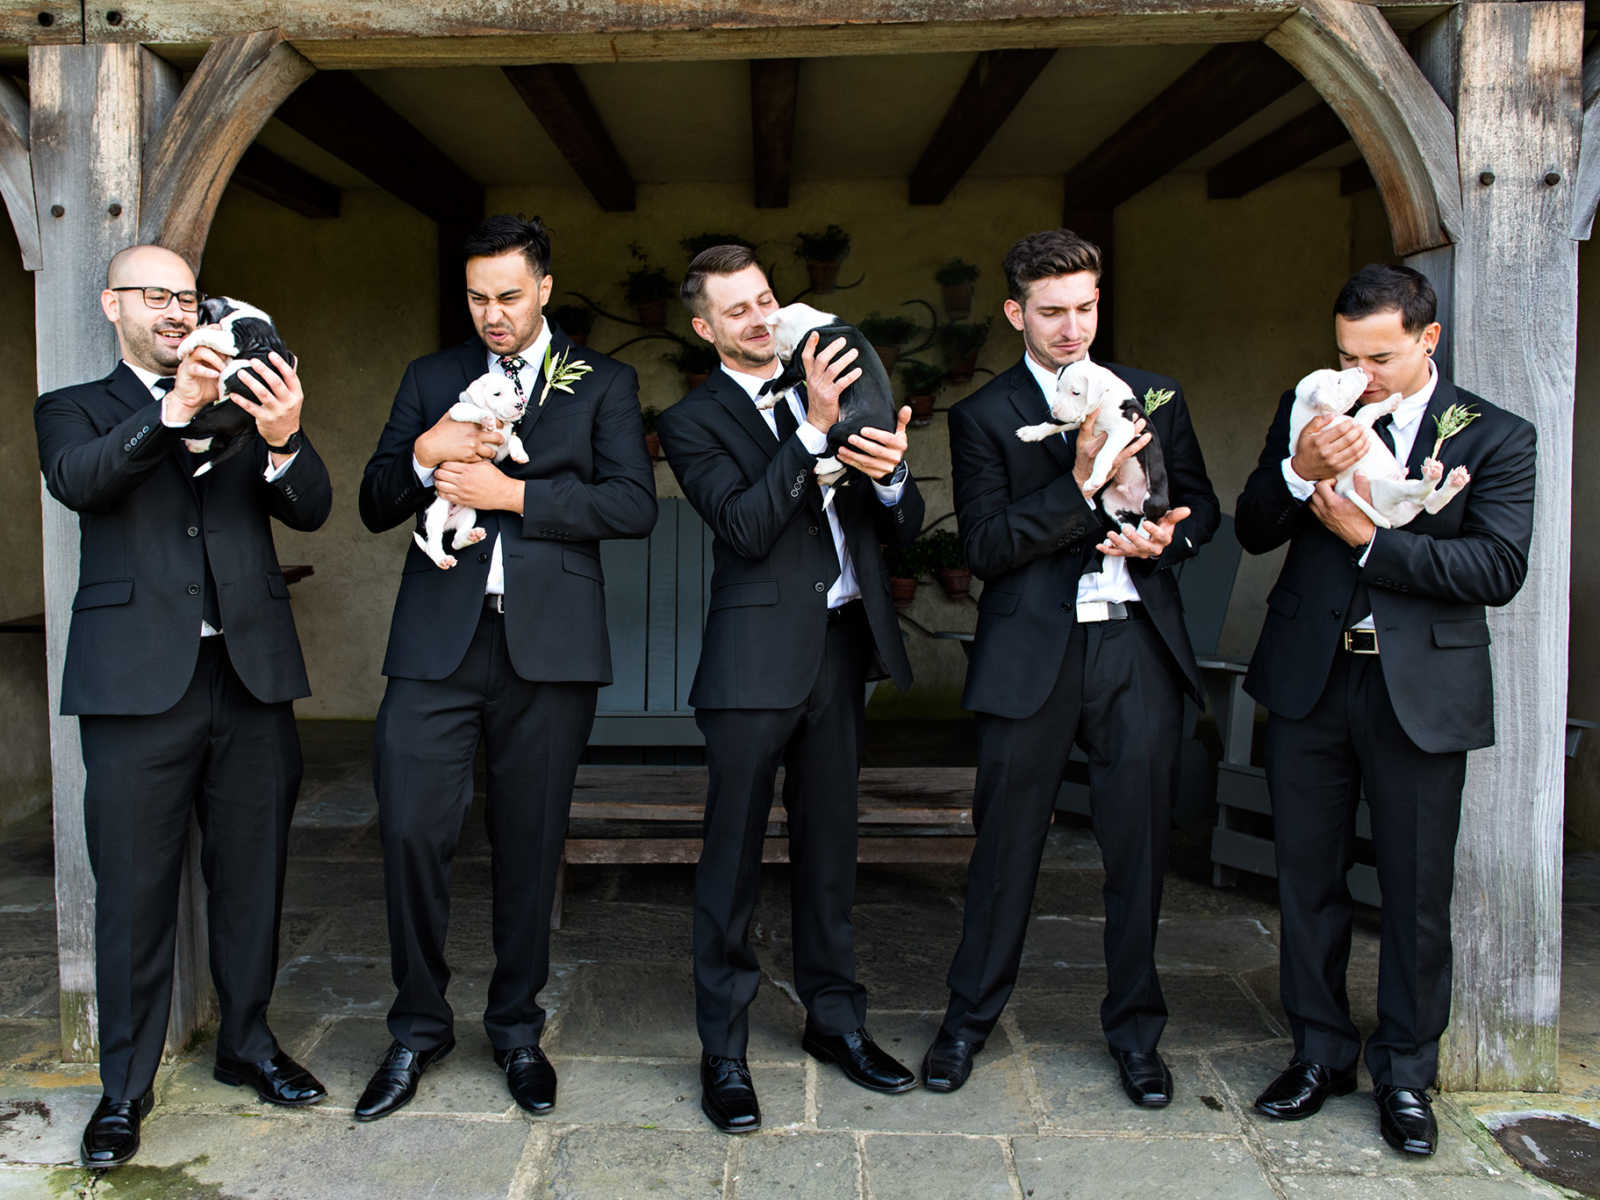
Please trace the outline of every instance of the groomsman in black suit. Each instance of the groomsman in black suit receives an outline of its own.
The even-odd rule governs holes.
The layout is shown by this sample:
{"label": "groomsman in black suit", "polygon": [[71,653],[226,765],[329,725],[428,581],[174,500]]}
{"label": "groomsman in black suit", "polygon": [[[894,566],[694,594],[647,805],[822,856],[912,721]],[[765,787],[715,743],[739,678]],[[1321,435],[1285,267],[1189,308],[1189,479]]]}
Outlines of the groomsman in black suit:
{"label": "groomsman in black suit", "polygon": [[718,349],[721,367],[659,419],[661,443],[688,500],[713,530],[715,564],[702,653],[690,695],[707,747],[709,787],[696,885],[694,967],[704,1112],[726,1133],[752,1132],[761,1120],[747,1065],[748,1016],[761,973],[748,933],[758,891],[763,842],[778,766],[787,770],[783,799],[788,818],[796,989],[807,1013],[802,1046],[817,1059],[838,1064],[853,1082],[878,1092],[897,1093],[915,1086],[915,1076],[876,1045],[865,1028],[866,990],[857,983],[851,920],[857,849],[857,788],[867,680],[891,677],[904,690],[912,679],[890,595],[880,542],[906,546],[920,531],[924,503],[904,464],[909,409],[901,409],[895,431],[866,429],[837,453],[840,461],[867,476],[824,493],[813,472],[843,391],[862,374],[841,338],[821,348],[813,334],[803,351],[807,382],[780,395],[771,409],[758,409],[762,385],[782,370],[766,320],[778,307],[765,273],[744,246],[706,249],[691,263],[681,290],[696,332]]}
{"label": "groomsman in black suit", "polygon": [[[539,221],[503,215],[488,218],[465,242],[465,291],[477,337],[409,364],[359,491],[361,518],[376,533],[413,520],[436,496],[474,508],[485,539],[454,554],[458,565],[442,570],[409,539],[383,669],[389,681],[378,715],[375,762],[393,976],[398,991],[387,1020],[394,1040],[355,1107],[356,1120],[384,1118],[413,1098],[421,1074],[455,1046],[444,956],[450,865],[473,793],[474,762],[480,739],[486,744],[488,827],[492,850],[494,968],[483,1021],[512,1098],[529,1113],[546,1113],[555,1105],[557,1076],[539,1046],[545,1015],[536,998],[548,978],[549,924],[575,774],[593,723],[598,688],[612,680],[599,541],[648,535],[656,516],[653,469],[645,447],[634,369],[576,345],[542,315],[552,290],[550,238]],[[486,372],[502,373],[528,404],[517,430],[530,461],[492,461],[503,437],[448,416],[461,391]]]}
{"label": "groomsman in black suit", "polygon": [[121,361],[106,378],[42,395],[34,411],[41,465],[49,492],[80,517],[80,568],[62,680],[61,712],[77,716],[86,771],[85,830],[96,886],[96,974],[103,1095],[82,1137],[82,1161],[93,1168],[117,1166],[134,1156],[164,1044],[170,1007],[177,902],[191,811],[199,817],[208,903],[211,967],[221,1006],[215,1075],[222,1083],[253,1086],[264,1101],[297,1107],[322,1100],[323,1086],[280,1049],[265,1019],[274,980],[289,825],[302,770],[291,701],[310,694],[283,574],[276,558],[269,520],[306,532],[320,528],[332,508],[329,474],[299,426],[304,394],[293,365],[276,356],[240,374],[256,399],[232,399],[256,419],[249,447],[197,480],[182,428],[217,397],[221,357],[203,348],[180,360],[177,347],[194,327],[200,300],[192,270],[179,255],[158,246],[135,246],[112,258],[100,306],[116,329]]}
{"label": "groomsman in black suit", "polygon": [[[1200,701],[1201,685],[1171,568],[1193,555],[1218,527],[1219,510],[1180,387],[1172,378],[1106,363],[1142,400],[1167,465],[1172,509],[1161,521],[1115,529],[1084,488],[1104,437],[1074,431],[1035,445],[1018,440],[1015,430],[1047,420],[1059,369],[1088,356],[1098,324],[1099,248],[1066,229],[1024,237],[1006,254],[1007,318],[1024,339],[1023,360],[952,409],[949,422],[957,516],[969,564],[985,584],[962,704],[976,713],[979,763],[973,814],[978,836],[969,871],[962,941],[950,968],[948,1011],[923,1063],[924,1086],[942,1092],[961,1088],[1015,986],[1037,874],[1068,754],[1075,740],[1088,752],[1093,826],[1105,863],[1107,993],[1101,1005],[1101,1023],[1124,1090],[1135,1104],[1155,1108],[1170,1103],[1173,1081],[1156,1048],[1167,1017],[1154,952],[1177,771],[1184,692]],[[1150,440],[1142,432],[1117,459],[1119,465]]]}
{"label": "groomsman in black suit", "polygon": [[1470,471],[1471,483],[1437,514],[1424,513],[1403,527],[1378,529],[1356,505],[1332,491],[1333,478],[1362,458],[1367,435],[1355,422],[1318,418],[1288,445],[1292,390],[1282,396],[1262,454],[1237,505],[1237,536],[1252,554],[1290,546],[1244,686],[1270,711],[1265,760],[1273,807],[1281,916],[1281,996],[1294,1036],[1294,1059],[1255,1103],[1268,1116],[1294,1120],[1315,1114],[1328,1096],[1352,1092],[1362,1043],[1350,1013],[1345,984],[1354,907],[1345,880],[1352,858],[1356,806],[1363,791],[1369,802],[1382,904],[1377,1027],[1365,1049],[1385,1140],[1401,1151],[1431,1155],[1438,1135],[1428,1096],[1451,1000],[1450,902],[1467,751],[1494,742],[1487,605],[1506,605],[1525,580],[1532,529],[1535,476],[1535,430],[1528,422],[1452,384],[1431,360],[1440,335],[1434,291],[1422,275],[1408,268],[1372,265],[1355,274],[1335,300],[1334,331],[1341,368],[1361,368],[1370,379],[1362,405],[1402,394],[1399,410],[1374,425],[1416,479],[1429,456]]}

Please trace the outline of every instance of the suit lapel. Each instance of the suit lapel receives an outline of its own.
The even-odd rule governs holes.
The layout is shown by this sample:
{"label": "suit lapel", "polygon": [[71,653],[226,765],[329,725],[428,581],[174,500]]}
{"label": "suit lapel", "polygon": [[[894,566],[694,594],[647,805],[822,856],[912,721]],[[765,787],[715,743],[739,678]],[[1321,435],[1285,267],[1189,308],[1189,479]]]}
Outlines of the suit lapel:
{"label": "suit lapel", "polygon": [[[1035,425],[1045,421],[1053,421],[1048,402],[1025,362],[1019,361],[1009,372],[1011,387],[1011,401],[1024,425]],[[1069,431],[1063,436],[1051,436],[1042,443],[1060,470],[1070,471],[1074,462],[1077,431]]]}
{"label": "suit lapel", "polygon": [[723,406],[769,460],[776,454],[779,446],[778,439],[746,392],[719,367],[711,373],[705,385],[719,404]]}
{"label": "suit lapel", "polygon": [[1458,399],[1453,385],[1440,371],[1434,392],[1419,423],[1407,461],[1408,479],[1421,478],[1422,465],[1430,453],[1437,436],[1436,419]]}
{"label": "suit lapel", "polygon": [[109,393],[130,413],[138,410],[152,403],[152,394],[133,371],[124,363],[120,363],[106,380]]}
{"label": "suit lapel", "polygon": [[[539,362],[533,389],[527,400],[527,408],[517,427],[518,436],[526,439],[537,424],[546,409],[568,394],[551,388],[546,395],[546,367],[557,359],[573,345],[568,337],[552,324],[548,354]],[[542,394],[545,398],[544,406],[538,403]],[[581,382],[573,387],[583,386]]]}

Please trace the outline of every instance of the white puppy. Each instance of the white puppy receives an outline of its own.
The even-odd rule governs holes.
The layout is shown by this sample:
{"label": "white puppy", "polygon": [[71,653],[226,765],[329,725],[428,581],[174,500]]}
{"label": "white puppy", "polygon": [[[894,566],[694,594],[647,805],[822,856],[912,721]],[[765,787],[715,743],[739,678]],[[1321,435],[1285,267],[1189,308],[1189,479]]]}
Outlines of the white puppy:
{"label": "white puppy", "polygon": [[[528,462],[528,456],[513,426],[522,418],[527,399],[518,397],[509,378],[496,372],[488,372],[472,382],[448,412],[452,420],[476,424],[485,430],[504,433],[505,441],[497,450],[493,460],[499,462],[508,457],[519,464]],[[458,550],[482,540],[487,534],[483,528],[475,526],[476,510],[470,506],[458,505],[441,497],[435,499],[424,512],[421,530],[413,534],[416,544],[443,570],[456,566],[456,559],[444,551],[444,534],[453,530],[451,549]]]}
{"label": "white puppy", "polygon": [[[837,315],[824,312],[800,301],[780,307],[765,319],[772,332],[776,355],[785,368],[775,380],[781,384],[797,373],[788,369],[794,361],[804,339],[813,329],[841,323]],[[813,471],[822,485],[831,487],[845,475],[845,467],[832,455],[818,458]],[[775,407],[781,393],[787,390],[786,385],[763,393],[756,402],[758,410],[765,411]],[[834,497],[831,491],[825,495],[824,508],[830,506]],[[831,339],[819,340],[819,352]]]}
{"label": "white puppy", "polygon": [[[1437,513],[1471,481],[1466,467],[1456,467],[1445,480],[1442,464],[1431,456],[1424,461],[1422,479],[1408,479],[1408,468],[1397,460],[1386,439],[1372,432],[1377,418],[1395,411],[1402,398],[1398,392],[1380,402],[1361,405],[1353,416],[1346,414],[1368,385],[1369,377],[1359,367],[1340,371],[1320,368],[1298,382],[1290,415],[1289,446],[1292,455],[1306,426],[1319,415],[1359,422],[1368,434],[1362,459],[1338,476],[1333,490],[1359,507],[1379,529],[1405,526],[1422,512]],[[1353,476],[1358,472],[1370,483],[1371,504],[1356,492]]]}
{"label": "white puppy", "polygon": [[1086,494],[1094,493],[1108,480],[1113,459],[1136,437],[1136,424],[1126,406],[1132,405],[1134,413],[1138,411],[1138,404],[1129,385],[1110,370],[1084,358],[1068,364],[1057,372],[1056,392],[1050,403],[1050,410],[1056,421],[1016,429],[1016,437],[1025,442],[1039,442],[1068,430],[1078,429],[1091,411],[1098,410],[1094,427],[1088,434],[1106,433],[1106,441],[1096,456],[1091,475],[1083,487]]}

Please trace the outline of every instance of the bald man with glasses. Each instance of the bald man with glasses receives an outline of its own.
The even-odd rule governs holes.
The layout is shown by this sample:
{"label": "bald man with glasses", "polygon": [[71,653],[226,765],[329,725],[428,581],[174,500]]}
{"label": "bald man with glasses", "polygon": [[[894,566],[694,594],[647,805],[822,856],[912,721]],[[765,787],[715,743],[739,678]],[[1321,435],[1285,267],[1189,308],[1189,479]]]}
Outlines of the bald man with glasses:
{"label": "bald man with glasses", "polygon": [[96,884],[96,972],[103,1095],[82,1137],[82,1159],[88,1167],[116,1167],[134,1156],[165,1039],[171,994],[178,891],[191,811],[199,817],[208,903],[211,966],[221,1006],[215,1075],[220,1082],[251,1087],[263,1101],[297,1107],[323,1099],[323,1086],[280,1049],[265,1020],[274,978],[288,831],[302,767],[291,702],[310,693],[269,519],[306,532],[320,528],[331,510],[331,486],[326,468],[299,428],[303,393],[293,365],[275,356],[240,373],[255,399],[228,397],[256,418],[253,444],[197,480],[183,427],[217,397],[222,359],[206,348],[178,356],[201,302],[192,271],[180,256],[156,246],[123,250],[111,262],[100,306],[116,331],[121,360],[105,378],[42,395],[34,411],[41,465],[50,494],[80,516],[80,565],[61,687],[61,713],[78,716],[85,771],[85,831]]}

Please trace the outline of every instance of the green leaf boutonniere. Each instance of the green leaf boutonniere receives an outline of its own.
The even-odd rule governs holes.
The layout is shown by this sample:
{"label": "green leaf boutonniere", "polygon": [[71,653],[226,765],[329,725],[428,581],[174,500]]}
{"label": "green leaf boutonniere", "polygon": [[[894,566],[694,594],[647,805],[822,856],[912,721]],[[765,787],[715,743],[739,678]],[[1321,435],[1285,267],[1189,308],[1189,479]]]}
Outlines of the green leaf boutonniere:
{"label": "green leaf boutonniere", "polygon": [[570,346],[552,361],[552,347],[547,345],[543,362],[545,382],[537,404],[542,407],[552,388],[571,394],[573,390],[571,386],[593,370],[592,366],[580,360],[572,360]]}
{"label": "green leaf boutonniere", "polygon": [[1437,459],[1444,441],[1460,432],[1481,415],[1469,406],[1461,404],[1453,404],[1435,419],[1437,437],[1430,457]]}
{"label": "green leaf boutonniere", "polygon": [[1147,390],[1143,398],[1144,411],[1146,416],[1152,415],[1156,410],[1169,402],[1174,398],[1175,392],[1171,389],[1158,389],[1152,388]]}

